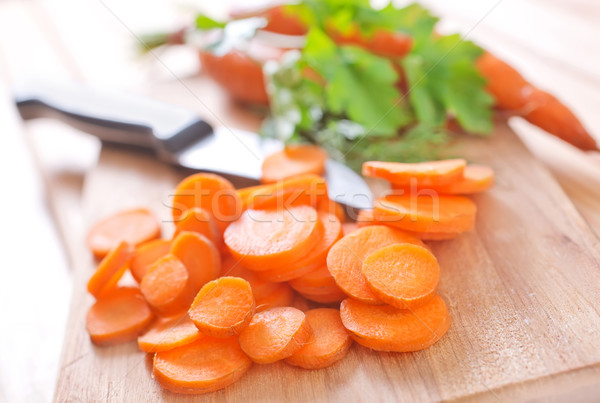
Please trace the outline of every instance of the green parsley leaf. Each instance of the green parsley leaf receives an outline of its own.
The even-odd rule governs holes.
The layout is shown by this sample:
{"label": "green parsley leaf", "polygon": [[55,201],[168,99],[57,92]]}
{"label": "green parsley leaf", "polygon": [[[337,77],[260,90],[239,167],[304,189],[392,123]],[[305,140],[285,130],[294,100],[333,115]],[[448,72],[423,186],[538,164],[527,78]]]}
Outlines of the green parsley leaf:
{"label": "green parsley leaf", "polygon": [[201,14],[196,16],[196,25],[195,23],[196,28],[200,30],[221,29],[225,28],[227,24],[223,22],[217,21],[205,15]]}
{"label": "green parsley leaf", "polygon": [[398,75],[390,60],[376,56],[363,49],[352,46],[337,46],[321,29],[313,28],[308,33],[303,54],[306,63],[326,80],[325,89],[327,106],[333,114],[346,115],[352,120],[366,127],[375,135],[393,136],[399,127],[407,124],[411,118],[401,113],[402,109],[397,106],[401,98],[399,91],[395,85],[398,80]]}
{"label": "green parsley leaf", "polygon": [[481,134],[489,133],[492,129],[492,113],[491,108],[493,100],[485,90],[485,81],[475,66],[475,61],[481,55],[482,50],[471,42],[464,40],[458,35],[450,35],[437,38],[431,38],[427,43],[421,43],[419,48],[415,48],[402,62],[409,85],[409,97],[419,122],[431,125],[444,125],[447,115],[454,116],[465,130],[472,133]]}

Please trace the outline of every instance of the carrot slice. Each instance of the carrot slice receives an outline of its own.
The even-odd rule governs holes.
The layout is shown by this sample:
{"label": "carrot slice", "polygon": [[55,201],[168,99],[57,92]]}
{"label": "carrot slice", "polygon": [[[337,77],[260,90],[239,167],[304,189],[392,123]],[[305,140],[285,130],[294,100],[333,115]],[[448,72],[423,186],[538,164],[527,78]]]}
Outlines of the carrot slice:
{"label": "carrot slice", "polygon": [[201,333],[215,337],[229,337],[238,334],[248,324],[255,312],[255,304],[250,284],[244,279],[237,277],[222,277],[204,285],[195,298],[188,312],[191,319]]}
{"label": "carrot slice", "polygon": [[203,285],[219,276],[221,263],[221,259],[218,251],[211,241],[202,235],[194,232],[182,232],[173,240],[170,253],[177,257],[183,263],[187,270],[196,293]]}
{"label": "carrot slice", "polygon": [[339,203],[330,199],[319,199],[317,202],[316,209],[319,211],[325,212],[335,216],[341,223],[344,223],[346,219],[346,212],[344,207]]}
{"label": "carrot slice", "polygon": [[448,330],[451,322],[449,313],[444,302],[438,295],[428,302],[412,310],[400,310],[391,306],[376,306],[363,303],[349,298],[342,301],[340,309],[341,319],[344,325],[356,342],[366,347],[380,351],[407,352],[422,350],[437,342]]}
{"label": "carrot slice", "polygon": [[274,362],[289,357],[303,347],[308,341],[313,333],[303,311],[290,307],[279,307],[270,309],[256,314],[245,329],[240,333],[239,343],[243,351],[255,362],[264,364]]}
{"label": "carrot slice", "polygon": [[177,185],[173,200],[172,214],[175,221],[178,222],[186,210],[195,207],[202,208],[211,213],[218,228],[222,234],[226,227],[239,216],[241,209],[241,202],[231,182],[220,176],[206,173],[197,173],[186,178]]}
{"label": "carrot slice", "polygon": [[300,285],[288,283],[294,290],[304,296],[306,295],[313,296],[317,296],[321,295],[326,296],[330,296],[333,294],[342,295],[344,299],[347,295],[335,284],[325,286],[317,287],[313,288],[302,285]]}
{"label": "carrot slice", "polygon": [[380,300],[400,309],[413,309],[432,298],[435,294],[439,281],[440,268],[436,258],[431,252],[422,247],[409,244],[394,244],[378,250],[369,255],[363,262],[362,270],[371,289]]}
{"label": "carrot slice", "polygon": [[290,286],[300,293],[317,294],[329,294],[340,290],[325,264],[317,269],[310,272],[303,276],[293,280],[289,281]]}
{"label": "carrot slice", "polygon": [[87,237],[87,245],[93,253],[96,258],[102,258],[111,250],[118,246],[123,240],[135,246],[159,237],[161,232],[159,222],[153,213],[146,209],[134,209],[117,213],[98,222],[89,231]]}
{"label": "carrot slice", "polygon": [[482,192],[492,187],[494,182],[494,171],[488,166],[474,164],[466,166],[462,179],[452,184],[438,187],[437,190],[443,194],[473,194]]}
{"label": "carrot slice", "polygon": [[87,287],[88,292],[97,298],[105,293],[114,289],[117,283],[127,269],[130,260],[133,254],[133,246],[126,242],[122,242],[107,255],[104,258],[100,263],[96,271],[88,282]]}
{"label": "carrot slice", "polygon": [[190,278],[188,271],[181,261],[174,255],[168,254],[156,261],[143,278],[140,284],[140,289],[147,301],[151,306],[162,314],[169,315],[179,313],[187,309],[191,303],[194,297],[195,290]]}
{"label": "carrot slice", "polygon": [[251,195],[255,192],[269,187],[271,185],[257,185],[253,186],[241,188],[236,191],[241,201],[242,206],[243,210],[247,209],[252,199]]}
{"label": "carrot slice", "polygon": [[195,232],[203,235],[210,240],[216,245],[220,245],[222,242],[222,236],[211,214],[207,211],[198,207],[192,207],[187,210],[181,215],[180,219],[176,224],[174,237],[185,231]]}
{"label": "carrot slice", "polygon": [[248,370],[251,366],[252,362],[241,349],[236,338],[216,338],[204,337],[197,341],[168,351],[155,353],[153,364],[153,374],[157,381],[165,388],[175,393],[188,394],[201,394],[225,388],[240,379]]}
{"label": "carrot slice", "polygon": [[288,146],[283,150],[272,154],[265,158],[262,165],[262,177],[261,179],[263,183],[273,183],[296,176],[309,174],[322,175],[325,169],[325,164],[327,157],[327,153],[320,147],[313,145],[294,145]]}
{"label": "carrot slice", "polygon": [[[438,193],[454,195],[464,194],[466,195],[480,193],[488,189],[493,186],[494,178],[494,171],[488,166],[474,164],[466,166],[462,178],[451,184],[432,187],[430,188]],[[418,189],[412,189],[392,184],[392,189],[406,192],[403,194],[409,193],[413,190],[420,190]]]}
{"label": "carrot slice", "polygon": [[308,300],[306,298],[299,294],[295,294],[295,295],[292,301],[289,305],[290,306],[300,310],[304,312],[308,311],[310,308]]}
{"label": "carrot slice", "polygon": [[152,312],[138,288],[122,287],[113,290],[108,293],[101,296],[88,311],[86,319],[86,327],[92,342],[98,345],[110,345],[122,343],[134,340],[142,333],[151,322],[153,318]]}
{"label": "carrot slice", "polygon": [[272,308],[289,306],[294,299],[295,293],[289,285],[284,283],[280,283],[271,293],[267,294],[259,295],[255,295],[256,312],[261,312]]}
{"label": "carrot slice", "polygon": [[367,303],[375,304],[382,303],[370,289],[362,272],[362,264],[366,257],[377,250],[389,245],[397,243],[409,243],[420,246],[425,246],[421,241],[403,232],[384,226],[369,226],[357,230],[338,241],[331,249],[327,257],[327,267],[338,285],[347,295]]}
{"label": "carrot slice", "polygon": [[321,294],[301,293],[307,299],[318,303],[327,304],[338,303],[348,297],[342,290],[338,289],[329,293],[325,294]]}
{"label": "carrot slice", "polygon": [[315,207],[320,200],[328,200],[327,185],[325,179],[316,175],[304,175],[284,180],[270,185],[261,186],[246,196],[246,203],[244,207],[254,209],[267,209],[271,208],[286,209],[292,206],[307,205]]}
{"label": "carrot slice", "polygon": [[313,334],[306,345],[291,356],[285,359],[286,363],[308,369],[318,369],[330,366],[345,357],[352,343],[352,339],[349,335],[342,322],[339,311],[335,309],[324,308],[310,310],[305,313],[306,319],[313,330]]}
{"label": "carrot slice", "polygon": [[186,313],[182,315],[170,317],[160,318],[152,325],[148,331],[138,338],[138,347],[143,351],[152,353],[156,352],[165,351],[191,343],[198,340],[203,337]]}
{"label": "carrot slice", "polygon": [[[461,233],[455,232],[419,232],[404,230],[403,231],[412,236],[419,239],[428,241],[433,241],[448,240],[456,238]],[[378,225],[388,225],[390,222],[380,221],[376,220],[374,216],[373,210],[360,210],[357,216],[357,226],[360,228],[367,226]]]}
{"label": "carrot slice", "polygon": [[381,225],[381,223],[378,223],[375,219],[373,210],[369,210],[365,209],[366,210],[360,210],[357,215],[356,221],[357,227],[361,228],[365,226],[377,225]]}
{"label": "carrot slice", "polygon": [[301,267],[292,266],[280,268],[257,272],[258,277],[264,281],[268,281],[277,283],[286,282],[302,276],[322,266],[323,262],[315,262],[313,264]]}
{"label": "carrot slice", "polygon": [[286,266],[282,266],[276,269],[258,272],[261,278],[276,282],[287,281],[304,275],[324,265],[330,248],[341,238],[342,234],[341,224],[335,215],[330,214],[326,212],[318,212],[319,221],[323,226],[323,235],[320,241],[301,259]]}
{"label": "carrot slice", "polygon": [[160,258],[168,254],[171,246],[171,242],[167,240],[157,239],[145,243],[137,247],[134,252],[130,264],[130,272],[138,283],[140,283],[142,279],[151,266]]}
{"label": "carrot slice", "polygon": [[262,300],[278,290],[280,284],[264,280],[257,275],[257,272],[247,269],[231,256],[227,256],[223,261],[221,273],[221,276],[239,277],[245,279],[250,284],[255,301]]}
{"label": "carrot slice", "polygon": [[319,220],[315,210],[307,206],[298,206],[283,210],[246,210],[239,219],[228,227],[224,236],[225,243],[234,257],[239,260],[243,260],[244,267],[258,271],[271,269],[293,263],[312,249],[322,236],[323,227]]}
{"label": "carrot slice", "polygon": [[474,229],[476,213],[476,206],[470,199],[460,196],[445,196],[441,195],[436,197],[409,195],[403,196],[389,195],[376,200],[374,215],[376,220],[389,225],[410,231],[421,232],[448,233],[461,233]]}
{"label": "carrot slice", "polygon": [[450,159],[452,160],[433,161],[417,163],[404,163],[392,162],[370,161],[363,164],[362,171],[363,175],[369,177],[373,177],[385,179],[392,183],[402,186],[409,186],[413,185],[422,186],[429,186],[446,185],[457,181],[461,179],[466,166],[466,161],[462,159]]}

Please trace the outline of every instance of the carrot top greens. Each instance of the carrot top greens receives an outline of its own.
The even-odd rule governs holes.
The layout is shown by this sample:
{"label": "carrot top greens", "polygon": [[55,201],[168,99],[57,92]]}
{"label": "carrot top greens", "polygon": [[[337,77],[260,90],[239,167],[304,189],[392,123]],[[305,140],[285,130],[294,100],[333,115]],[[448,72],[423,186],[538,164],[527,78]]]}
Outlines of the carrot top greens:
{"label": "carrot top greens", "polygon": [[[465,132],[478,135],[488,135],[492,129],[492,98],[485,88],[486,81],[476,67],[476,61],[483,53],[482,49],[458,34],[442,35],[434,30],[439,19],[417,3],[398,9],[390,3],[381,8],[374,8],[368,0],[304,0],[284,7],[283,11],[307,27],[303,48],[289,51],[277,60],[270,60],[264,65],[270,112],[262,127],[262,135],[279,138],[287,143],[312,142],[323,147],[332,158],[342,161],[359,171],[361,162],[371,160],[412,162],[438,158],[450,139],[449,121],[454,119]],[[202,44],[203,50],[222,56],[233,49],[246,49],[250,40],[267,24],[264,18],[245,18],[223,23],[204,15],[197,15],[194,29],[198,31],[221,30],[215,40]],[[156,41],[149,37],[148,48]]]}
{"label": "carrot top greens", "polygon": [[[485,135],[492,130],[492,98],[484,90],[485,81],[475,67],[475,60],[482,54],[482,49],[458,35],[438,35],[433,32],[438,19],[417,3],[399,9],[390,4],[381,9],[374,9],[367,0],[305,0],[298,4],[288,6],[286,11],[297,15],[310,27],[303,50],[285,55],[279,62],[269,62],[266,67],[271,105],[271,117],[264,123],[263,132],[289,142],[308,141],[322,145],[333,158],[356,164],[365,160],[421,160],[433,157],[449,139],[446,127],[449,117],[454,117],[466,132]],[[379,30],[407,34],[412,40],[411,51],[403,57],[383,57],[354,45],[335,43],[332,33],[348,34],[354,31],[369,39]]]}

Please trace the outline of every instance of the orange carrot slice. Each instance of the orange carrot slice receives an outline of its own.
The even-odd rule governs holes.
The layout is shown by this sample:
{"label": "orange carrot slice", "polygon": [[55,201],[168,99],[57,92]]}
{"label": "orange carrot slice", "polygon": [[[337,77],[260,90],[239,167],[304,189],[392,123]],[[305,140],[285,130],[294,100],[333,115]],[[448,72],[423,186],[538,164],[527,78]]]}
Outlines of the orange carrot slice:
{"label": "orange carrot slice", "polygon": [[342,290],[338,289],[329,293],[325,294],[317,293],[319,294],[304,293],[300,294],[309,300],[323,304],[329,304],[338,303],[348,297]]}
{"label": "orange carrot slice", "polygon": [[123,240],[135,246],[145,242],[159,237],[161,232],[159,222],[153,213],[146,209],[134,209],[117,213],[100,221],[93,226],[88,233],[87,239],[87,243],[96,258],[102,258],[111,250],[116,248]]}
{"label": "orange carrot slice", "polygon": [[187,309],[193,300],[195,292],[194,286],[192,283],[187,269],[177,257],[168,253],[167,255],[156,261],[143,278],[140,284],[140,289],[147,301],[151,306],[162,314],[169,315],[179,313]]}
{"label": "orange carrot slice", "polygon": [[329,294],[339,290],[334,278],[330,273],[326,265],[324,265],[319,268],[310,272],[303,276],[289,281],[290,286],[300,293],[317,294]]}
{"label": "orange carrot slice", "polygon": [[291,356],[285,359],[286,363],[308,369],[318,369],[330,366],[345,357],[352,343],[352,340],[344,326],[341,320],[339,311],[335,309],[323,308],[310,310],[305,313],[306,319],[313,330],[313,334],[306,345]]}
{"label": "orange carrot slice", "polygon": [[492,187],[494,182],[494,171],[488,166],[474,164],[466,166],[462,179],[452,184],[438,187],[437,190],[443,194],[473,194],[482,192]]}
{"label": "orange carrot slice", "polygon": [[302,175],[269,185],[261,186],[246,196],[246,203],[244,207],[254,209],[268,209],[273,208],[280,209],[286,209],[292,206],[307,205],[315,207],[320,200],[328,200],[327,184],[324,178],[316,175]]}
{"label": "orange carrot slice", "polygon": [[218,251],[211,241],[202,235],[194,232],[181,232],[172,242],[170,253],[177,257],[183,263],[187,270],[196,293],[206,283],[218,277],[220,272],[221,259]]}
{"label": "orange carrot slice", "polygon": [[160,258],[169,253],[171,242],[167,240],[157,239],[145,243],[137,247],[134,252],[130,264],[130,272],[139,284],[150,267]]}
{"label": "orange carrot slice", "polygon": [[302,258],[286,266],[282,266],[276,269],[263,271],[258,272],[260,277],[267,280],[277,282],[287,281],[304,275],[324,265],[330,248],[341,238],[342,234],[341,224],[335,215],[324,212],[318,212],[319,220],[323,227],[323,235],[320,241]]}
{"label": "orange carrot slice", "polygon": [[327,259],[327,267],[338,285],[347,295],[367,303],[376,304],[382,303],[370,289],[362,272],[362,264],[366,257],[377,250],[389,245],[397,243],[409,243],[420,246],[425,246],[421,241],[400,231],[384,226],[370,226],[359,229],[344,237],[333,246],[329,252]]}
{"label": "orange carrot slice", "polygon": [[340,222],[340,223],[344,223],[346,220],[346,212],[344,207],[339,203],[335,201],[328,199],[321,199],[317,201],[316,209],[321,212],[325,212],[335,216]]}
{"label": "orange carrot slice", "polygon": [[204,285],[195,298],[188,312],[191,319],[202,334],[217,337],[229,337],[238,334],[249,322],[255,311],[255,304],[250,284],[244,279],[237,277],[222,277]]}
{"label": "orange carrot slice", "polygon": [[87,288],[88,292],[97,298],[107,292],[112,290],[116,287],[117,283],[127,269],[130,260],[133,254],[133,246],[126,242],[121,242],[118,246],[107,255],[104,258],[100,263],[96,271],[87,284]]}
{"label": "orange carrot slice", "polygon": [[322,236],[323,227],[319,220],[315,210],[307,206],[298,206],[283,210],[246,210],[239,219],[228,227],[224,236],[225,243],[234,257],[239,260],[243,260],[244,267],[254,270],[266,270],[293,263],[312,249]]}
{"label": "orange carrot slice", "polygon": [[153,373],[156,380],[166,389],[176,393],[187,394],[201,394],[225,388],[240,379],[248,370],[251,366],[252,362],[241,349],[236,338],[216,338],[204,337],[199,340],[171,350],[155,353],[153,364]]}
{"label": "orange carrot slice", "polygon": [[[432,187],[430,188],[440,194],[458,195],[463,194],[466,195],[480,193],[488,189],[493,186],[494,178],[494,171],[487,166],[474,164],[466,166],[462,178],[451,184]],[[409,194],[413,189],[395,185],[392,184],[392,189],[405,192],[401,194]],[[420,187],[417,191],[421,189]]]}
{"label": "orange carrot slice", "polygon": [[279,288],[279,284],[261,279],[256,272],[245,268],[236,260],[231,256],[226,256],[223,260],[221,276],[239,277],[245,279],[250,284],[255,301],[262,300],[275,292]]}
{"label": "orange carrot slice", "polygon": [[216,225],[212,216],[208,211],[198,207],[193,207],[188,209],[181,215],[180,219],[176,224],[174,236],[175,237],[184,231],[196,232],[204,236],[210,240],[216,245],[222,244],[222,236],[217,226]]}
{"label": "orange carrot slice", "polygon": [[110,345],[122,343],[134,340],[142,333],[151,322],[153,318],[152,312],[138,288],[124,287],[113,289],[108,293],[101,296],[88,311],[86,319],[86,327],[92,342],[98,345]]}
{"label": "orange carrot slice", "polygon": [[445,196],[441,195],[436,197],[411,195],[401,196],[389,195],[376,200],[374,215],[376,220],[389,225],[410,231],[421,232],[448,233],[462,233],[473,229],[475,224],[476,206],[470,199],[460,196]]}
{"label": "orange carrot slice", "polygon": [[313,333],[303,311],[290,307],[279,307],[257,313],[246,328],[240,333],[239,343],[243,351],[255,362],[264,364],[274,362],[289,357],[303,347],[308,341]]}
{"label": "orange carrot slice", "polygon": [[273,282],[277,283],[286,282],[291,280],[302,276],[322,266],[322,262],[315,262],[313,264],[301,267],[291,266],[283,268],[274,269],[256,272],[259,278],[265,281]]}
{"label": "orange carrot slice", "polygon": [[272,308],[289,306],[293,302],[295,294],[291,287],[287,284],[283,283],[279,283],[275,289],[268,294],[256,294],[255,296],[256,312],[261,312]]}
{"label": "orange carrot slice", "polygon": [[182,315],[170,317],[160,318],[152,325],[148,331],[138,338],[138,347],[143,351],[152,353],[156,352],[165,351],[191,343],[198,340],[203,337],[186,313]]}
{"label": "orange carrot slice", "polygon": [[272,154],[265,158],[262,165],[262,177],[261,179],[263,183],[273,183],[296,176],[309,174],[322,175],[325,169],[325,162],[327,158],[327,153],[320,147],[313,145],[294,145],[288,146],[283,150]]}
{"label": "orange carrot slice", "polygon": [[295,294],[294,298],[293,299],[289,305],[290,306],[300,310],[304,312],[308,311],[310,308],[308,300],[306,298],[299,294]]}
{"label": "orange carrot slice", "polygon": [[408,244],[394,244],[378,250],[367,256],[362,265],[362,271],[371,289],[380,300],[401,309],[413,309],[430,299],[435,295],[439,281],[440,268],[436,258],[429,250],[419,246]]}
{"label": "orange carrot slice", "polygon": [[400,310],[391,306],[376,306],[363,303],[349,298],[342,301],[340,309],[341,319],[344,325],[356,342],[366,347],[380,351],[407,352],[422,350],[437,342],[448,330],[451,322],[449,313],[444,302],[438,295],[428,302],[412,310]]}
{"label": "orange carrot slice", "polygon": [[[433,241],[448,240],[456,238],[461,233],[455,232],[419,232],[404,230],[403,231],[412,236],[421,240],[429,241]],[[378,225],[386,225],[390,223],[376,220],[374,216],[373,210],[362,210],[358,213],[356,225],[360,228],[367,226]]]}
{"label": "orange carrot slice", "polygon": [[263,191],[261,190],[267,188],[271,185],[256,185],[258,186],[253,186],[237,189],[237,193],[240,199],[242,204],[243,210],[247,209],[252,199],[252,194],[256,191]]}
{"label": "orange carrot slice", "polygon": [[199,207],[211,213],[217,226],[222,233],[228,225],[238,217],[241,212],[241,202],[233,186],[229,181],[222,177],[217,175],[205,173],[198,173],[188,177],[178,184],[174,193],[172,212],[174,220],[178,222],[185,211],[193,207]]}
{"label": "orange carrot slice", "polygon": [[406,163],[371,161],[363,163],[362,172],[364,176],[386,179],[390,182],[400,186],[427,186],[448,185],[461,179],[466,166],[466,161],[462,159],[454,159],[450,160],[435,161],[416,163]]}

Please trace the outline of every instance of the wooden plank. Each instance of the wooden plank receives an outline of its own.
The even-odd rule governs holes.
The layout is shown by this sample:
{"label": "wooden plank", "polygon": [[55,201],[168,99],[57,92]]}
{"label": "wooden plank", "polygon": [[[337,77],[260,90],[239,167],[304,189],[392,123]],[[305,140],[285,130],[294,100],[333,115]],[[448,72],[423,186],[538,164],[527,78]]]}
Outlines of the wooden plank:
{"label": "wooden plank", "polygon": [[[600,252],[598,241],[555,181],[506,126],[500,126],[492,140],[465,140],[464,152],[478,161],[490,164],[498,173],[498,185],[491,191],[476,198],[479,209],[477,229],[453,241],[437,243],[433,247],[442,267],[440,294],[447,300],[453,319],[452,329],[439,343],[425,351],[408,354],[380,354],[355,346],[345,360],[331,368],[319,371],[305,371],[281,364],[256,366],[238,384],[205,397],[209,401],[231,400],[237,401],[373,400],[422,401],[471,397],[491,400],[501,396],[517,398],[548,393],[550,378],[555,385],[573,371],[596,370],[600,364],[600,352],[597,335],[600,330],[600,293]],[[189,398],[163,392],[151,377],[148,358],[132,343],[110,348],[97,348],[90,343],[82,324],[91,299],[84,291],[85,273],[78,277],[69,325],[71,331],[56,396],[56,401],[68,401],[75,397],[85,400],[130,401],[145,395],[149,400],[185,401]],[[101,164],[86,183],[86,222],[91,222],[111,211],[137,204],[147,204],[169,216],[162,202],[178,178],[174,171],[145,159],[111,151],[102,155]]]}

